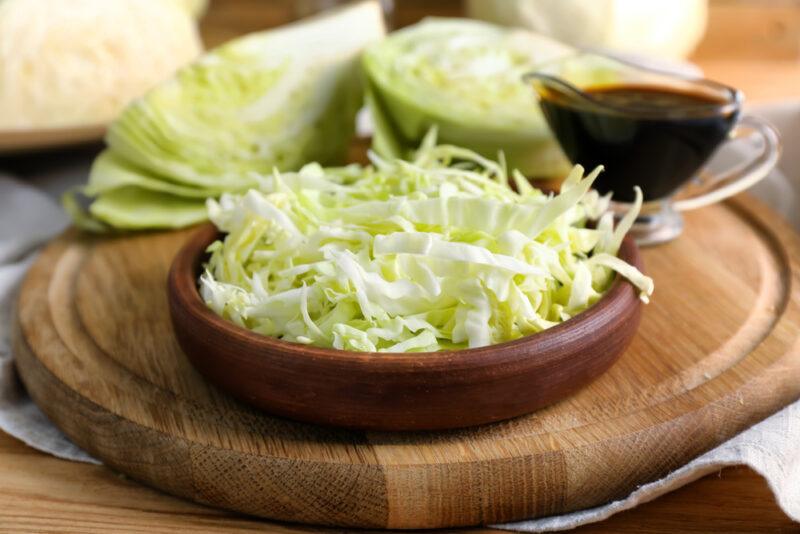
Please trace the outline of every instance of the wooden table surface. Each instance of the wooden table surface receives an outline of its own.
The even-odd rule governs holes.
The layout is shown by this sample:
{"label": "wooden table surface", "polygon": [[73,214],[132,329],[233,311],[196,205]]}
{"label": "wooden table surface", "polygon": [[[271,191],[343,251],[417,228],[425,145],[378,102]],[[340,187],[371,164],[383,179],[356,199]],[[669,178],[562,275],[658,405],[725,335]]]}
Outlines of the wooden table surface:
{"label": "wooden table surface", "polygon": [[[185,533],[283,532],[313,532],[319,529],[256,520],[182,501],[123,478],[106,468],[64,461],[38,452],[0,432],[0,532],[26,533],[53,532],[173,532],[177,529]],[[800,97],[800,0],[712,0],[708,33],[693,57],[708,76],[744,89],[750,102],[760,103]],[[578,533],[634,532],[651,533],[684,532],[800,532],[800,525],[791,522],[778,508],[764,480],[748,468],[732,467],[706,477],[672,493],[603,522],[576,529]],[[208,45],[217,44],[239,34],[288,21],[294,16],[289,0],[212,0],[212,7],[203,21],[203,34]],[[408,24],[424,14],[457,15],[461,9],[459,1],[397,0],[396,25]],[[500,532],[487,529],[472,529],[464,532]]]}

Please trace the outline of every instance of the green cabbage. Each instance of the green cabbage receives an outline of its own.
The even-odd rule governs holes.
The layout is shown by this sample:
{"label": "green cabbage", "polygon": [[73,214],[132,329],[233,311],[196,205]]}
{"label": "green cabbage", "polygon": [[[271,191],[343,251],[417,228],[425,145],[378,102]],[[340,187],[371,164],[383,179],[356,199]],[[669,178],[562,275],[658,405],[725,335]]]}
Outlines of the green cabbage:
{"label": "green cabbage", "polygon": [[[380,39],[384,33],[382,13],[376,1],[345,7],[328,15],[284,27],[238,38],[207,54],[126,108],[111,126],[106,137],[108,148],[94,163],[84,194],[96,200],[88,207],[92,217],[115,228],[180,227],[205,219],[204,199],[233,191],[244,191],[257,185],[256,177],[274,169],[295,170],[311,160],[330,164],[343,162],[354,131],[354,117],[363,100],[358,55],[367,44]],[[76,202],[69,203],[74,213]]]}
{"label": "green cabbage", "polygon": [[[250,330],[288,341],[357,351],[407,352],[476,347],[511,340],[546,329],[587,309],[603,295],[616,271],[632,281],[645,302],[653,290],[653,281],[616,256],[621,241],[641,207],[641,191],[631,212],[614,228],[608,196],[602,197],[590,188],[601,167],[583,178],[583,169],[576,165],[564,183],[560,195],[552,196],[533,188],[516,170],[509,177],[505,165],[452,145],[437,145],[433,131],[411,161],[384,159],[371,153],[373,165],[327,168],[312,163],[293,173],[275,173],[259,179],[259,187],[241,195],[224,194],[219,201],[208,200],[209,217],[226,236],[209,246],[210,258],[200,279],[200,292],[207,305],[220,315]],[[587,227],[587,221],[600,219],[594,228]],[[510,177],[517,191],[508,187]]]}
{"label": "green cabbage", "polygon": [[432,18],[391,34],[387,39],[368,48],[363,57],[363,65],[368,78],[367,99],[375,124],[373,148],[384,157],[402,157],[417,145],[431,125],[438,125],[441,141],[469,148],[489,158],[503,150],[510,166],[529,176],[562,176],[570,169],[540,110],[533,89],[521,82],[522,76],[539,65],[573,53],[573,49],[550,39],[520,30],[513,30],[467,19],[440,19]]}

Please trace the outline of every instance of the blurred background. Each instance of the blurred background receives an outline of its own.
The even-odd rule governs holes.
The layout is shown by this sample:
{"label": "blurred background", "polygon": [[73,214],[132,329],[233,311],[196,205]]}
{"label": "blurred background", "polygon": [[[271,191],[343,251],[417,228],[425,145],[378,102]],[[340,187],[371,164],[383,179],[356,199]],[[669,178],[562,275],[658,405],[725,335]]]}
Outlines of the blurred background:
{"label": "blurred background", "polygon": [[[674,50],[685,52],[684,58],[700,65],[707,76],[744,89],[748,96],[762,102],[787,98],[786,87],[794,87],[796,96],[800,96],[800,0],[650,0],[646,1],[580,0],[396,0],[383,2],[391,27],[398,28],[412,24],[427,16],[478,16],[497,22],[527,26],[541,33],[550,33],[560,40],[569,42],[569,28],[577,35],[591,34],[596,42],[601,30],[616,18],[619,22],[615,32],[607,31],[603,39],[621,52],[655,55],[677,60]],[[200,24],[203,41],[210,48],[241,34],[289,22],[301,16],[337,4],[330,0],[217,0],[211,2]],[[660,42],[678,42],[649,50],[641,48],[644,33],[661,33]],[[515,11],[523,14],[527,11],[539,14],[512,18]]]}
{"label": "blurred background", "polygon": [[[128,102],[200,54],[240,35],[279,26],[344,3],[334,0],[149,0],[135,5],[126,0],[54,2],[19,0],[0,0],[0,170],[23,177],[50,165],[61,168],[65,158],[84,158],[97,150],[104,128]],[[705,76],[742,89],[749,103],[766,104],[800,98],[800,0],[536,0],[381,0],[389,30],[407,26],[429,16],[469,16],[505,25],[525,27],[575,46],[599,49],[678,67],[700,68]],[[85,152],[52,150],[69,141],[85,141]],[[63,50],[48,63],[38,50]],[[48,157],[29,158],[32,149],[49,148]],[[115,49],[114,39],[125,43],[125,49]],[[82,64],[62,64],[83,57]]]}

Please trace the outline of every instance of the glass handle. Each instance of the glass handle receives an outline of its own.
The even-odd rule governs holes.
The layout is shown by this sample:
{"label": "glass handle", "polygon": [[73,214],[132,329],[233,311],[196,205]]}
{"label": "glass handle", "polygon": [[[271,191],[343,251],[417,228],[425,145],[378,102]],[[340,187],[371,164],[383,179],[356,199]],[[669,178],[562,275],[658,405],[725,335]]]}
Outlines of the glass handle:
{"label": "glass handle", "polygon": [[748,161],[720,175],[715,175],[709,172],[701,172],[698,178],[701,190],[691,196],[673,202],[673,207],[679,211],[688,211],[709,205],[718,202],[743,191],[754,185],[768,175],[778,162],[782,149],[780,136],[776,128],[767,121],[751,115],[747,115],[742,118],[730,136],[730,140],[759,137],[762,141],[761,151]]}

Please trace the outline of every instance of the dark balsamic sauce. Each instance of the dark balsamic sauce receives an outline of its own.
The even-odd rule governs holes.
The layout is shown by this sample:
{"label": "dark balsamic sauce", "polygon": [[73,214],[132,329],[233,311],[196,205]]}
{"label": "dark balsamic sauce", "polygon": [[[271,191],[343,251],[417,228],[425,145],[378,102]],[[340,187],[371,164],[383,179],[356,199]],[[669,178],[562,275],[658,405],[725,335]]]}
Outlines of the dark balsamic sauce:
{"label": "dark balsamic sauce", "polygon": [[582,165],[588,170],[603,164],[605,168],[593,186],[601,193],[613,192],[616,201],[631,202],[634,198],[633,186],[638,185],[643,189],[645,202],[670,196],[699,170],[729,133],[738,116],[738,109],[722,111],[727,101],[717,96],[699,92],[687,92],[667,87],[636,85],[615,85],[585,89],[588,100],[572,96],[568,93],[548,89],[540,100],[543,113],[566,155],[573,163]]}

